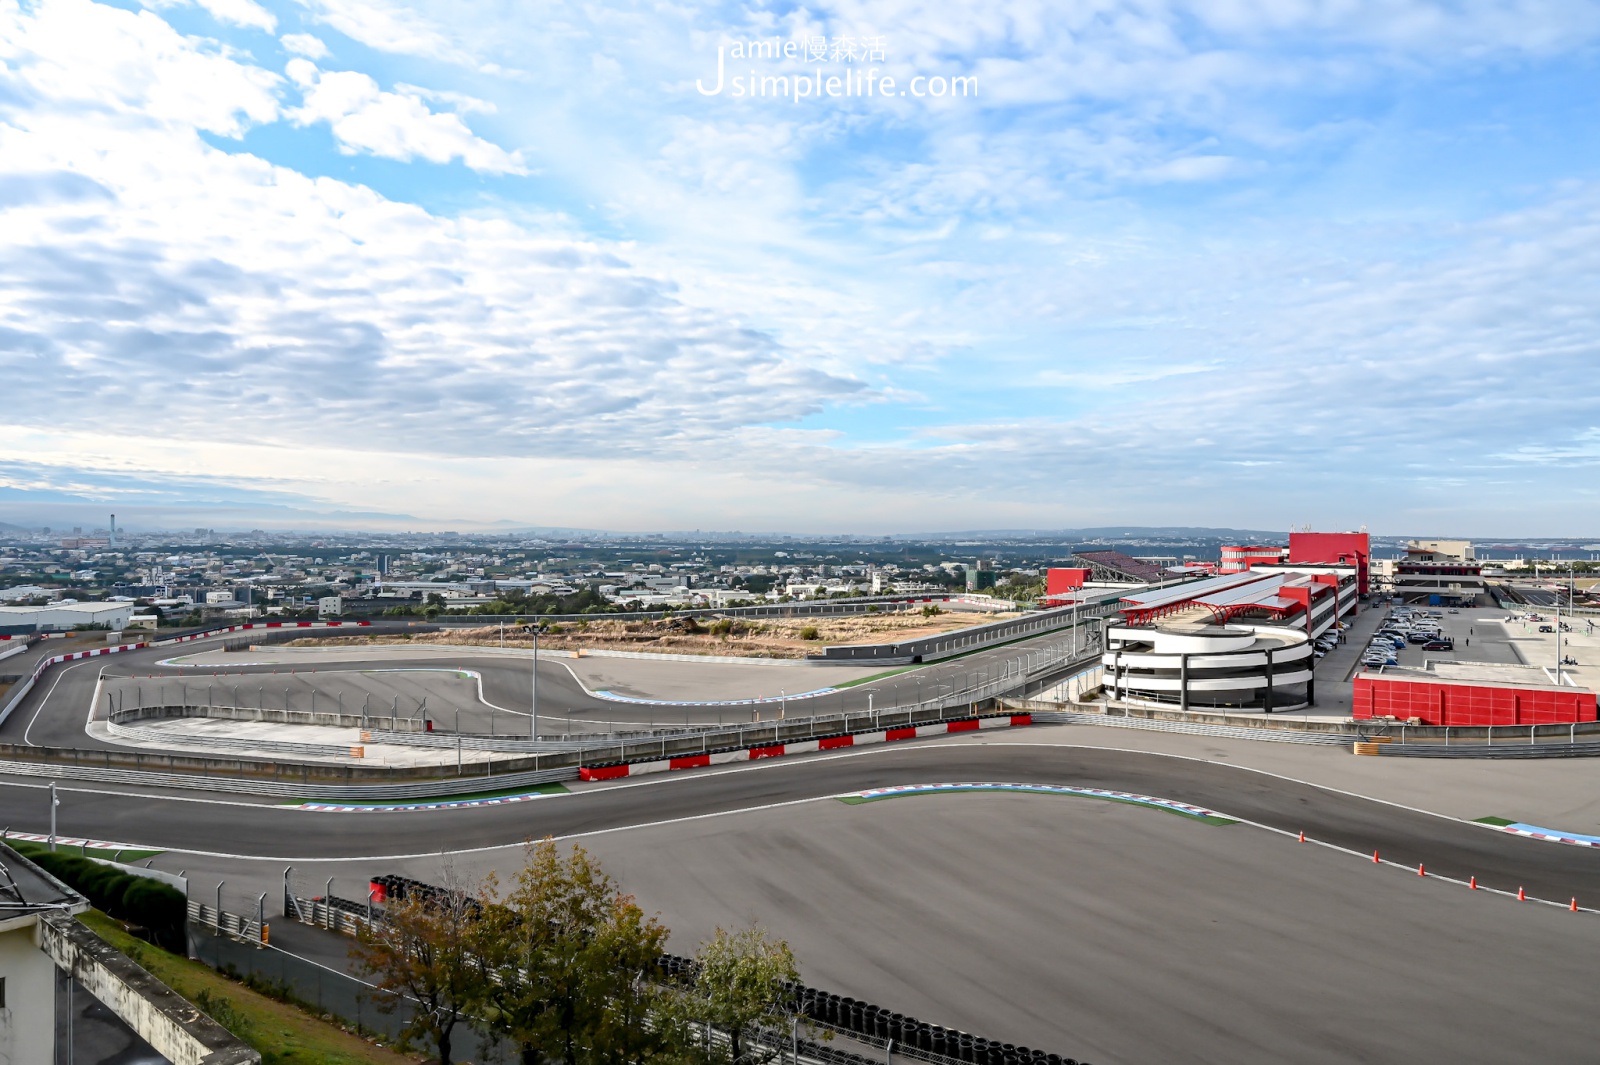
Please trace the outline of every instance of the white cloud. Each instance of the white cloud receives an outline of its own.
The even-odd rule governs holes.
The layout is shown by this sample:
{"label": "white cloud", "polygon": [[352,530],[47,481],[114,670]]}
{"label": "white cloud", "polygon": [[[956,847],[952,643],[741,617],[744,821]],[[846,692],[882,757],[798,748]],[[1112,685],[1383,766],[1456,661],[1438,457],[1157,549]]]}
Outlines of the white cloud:
{"label": "white cloud", "polygon": [[269,33],[274,32],[277,25],[276,17],[253,0],[195,0],[198,4],[215,18],[220,21],[244,27],[259,29]]}
{"label": "white cloud", "polygon": [[285,49],[292,54],[305,57],[314,60],[325,58],[329,53],[327,46],[320,38],[310,34],[299,33],[284,35],[280,40]]}
{"label": "white cloud", "polygon": [[463,93],[445,90],[431,89],[402,82],[395,83],[395,89],[398,93],[415,96],[428,101],[447,104],[458,113],[477,113],[492,114],[497,112],[498,108],[494,103]]}
{"label": "white cloud", "polygon": [[[130,419],[161,425],[149,462],[184,450],[201,466],[223,459],[221,450],[192,445],[219,432],[258,449],[248,468],[257,476],[267,454],[300,472],[327,466],[304,441],[337,451],[388,450],[402,437],[456,456],[564,456],[574,464],[711,456],[729,432],[772,418],[775,404],[796,417],[865,391],[859,381],[812,367],[764,331],[721,310],[684,301],[671,279],[629,264],[630,248],[494,218],[445,218],[340,181],[311,178],[247,154],[218,151],[177,120],[150,128],[80,100],[99,52],[81,52],[72,36],[43,34],[20,15],[5,39],[27,45],[0,74],[0,157],[12,184],[0,188],[0,375],[32,398],[8,418],[17,455],[33,441]],[[289,72],[310,89],[307,107],[354,143],[400,154],[486,153],[453,133],[443,149],[417,143],[415,129],[352,132],[343,123],[389,105],[365,75],[320,74],[306,60],[294,60]],[[138,63],[191,63],[204,46],[174,38],[171,50],[143,51],[122,40],[123,76],[106,95],[132,109],[162,99],[158,75]],[[138,28],[148,16],[90,7],[90,19]],[[235,60],[217,58],[242,70],[218,83],[253,85],[259,80]]]}
{"label": "white cloud", "polygon": [[285,67],[290,78],[304,90],[304,105],[287,113],[300,126],[327,121],[343,152],[362,152],[404,161],[420,158],[442,164],[458,158],[471,169],[493,173],[526,174],[521,157],[474,135],[457,114],[432,112],[416,94],[383,92],[372,77],[356,71],[321,72],[306,59],[293,59]]}
{"label": "white cloud", "polygon": [[[15,3],[0,3],[0,60],[9,68],[0,74],[14,90],[64,108],[101,110],[121,117],[129,129],[149,123],[173,123],[227,136],[239,136],[249,124],[272,121],[279,112],[274,90],[281,80],[270,72],[233,61],[207,42],[182,37],[152,12],[128,12],[81,0],[47,0],[26,12]],[[17,119],[28,124],[31,114],[24,112]]]}
{"label": "white cloud", "polygon": [[312,11],[314,18],[350,38],[378,51],[448,60],[462,60],[462,55],[440,27],[414,10],[371,0],[299,0]]}

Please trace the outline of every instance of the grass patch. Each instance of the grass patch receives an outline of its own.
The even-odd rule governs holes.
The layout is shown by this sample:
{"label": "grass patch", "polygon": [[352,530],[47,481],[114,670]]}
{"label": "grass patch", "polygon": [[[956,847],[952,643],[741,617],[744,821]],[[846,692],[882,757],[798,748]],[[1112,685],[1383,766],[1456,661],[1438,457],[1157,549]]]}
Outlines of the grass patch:
{"label": "grass patch", "polygon": [[541,784],[496,790],[436,796],[424,798],[392,800],[326,802],[322,800],[300,799],[284,804],[297,807],[309,803],[358,807],[377,807],[454,802],[531,794],[548,795],[569,793],[569,789],[561,783],[550,782]]}
{"label": "grass patch", "polygon": [[[91,846],[86,848],[62,846],[58,841],[57,853],[77,855],[118,861],[127,864],[160,855],[164,851],[156,850],[123,848],[118,852],[117,848],[111,848]],[[49,844],[7,838],[5,844],[27,857],[49,852]]]}
{"label": "grass patch", "polygon": [[78,918],[91,930],[226,1028],[261,1054],[264,1065],[295,1065],[302,1062],[324,1065],[415,1065],[416,1058],[374,1045],[336,1025],[234,982],[204,964],[161,950],[129,934],[115,921],[99,911],[89,911]]}
{"label": "grass patch", "polygon": [[1238,824],[1235,820],[1216,816],[1191,814],[1184,811],[1162,806],[1109,796],[1083,795],[1066,792],[1031,791],[1022,789],[969,789],[962,792],[905,792],[887,795],[865,796],[856,795],[838,797],[839,801],[848,805],[857,805],[891,799],[940,794],[1021,794],[1096,800],[1121,804],[1173,814],[1188,820],[1216,826],[1224,826]]}
{"label": "grass patch", "polygon": [[859,679],[851,680],[832,685],[835,689],[844,689],[874,682],[918,669],[923,667],[919,664],[906,666],[867,676]]}
{"label": "grass patch", "polygon": [[1477,823],[1499,827],[1508,826],[1518,822],[1504,818],[1491,816],[1475,819],[1475,823]]}

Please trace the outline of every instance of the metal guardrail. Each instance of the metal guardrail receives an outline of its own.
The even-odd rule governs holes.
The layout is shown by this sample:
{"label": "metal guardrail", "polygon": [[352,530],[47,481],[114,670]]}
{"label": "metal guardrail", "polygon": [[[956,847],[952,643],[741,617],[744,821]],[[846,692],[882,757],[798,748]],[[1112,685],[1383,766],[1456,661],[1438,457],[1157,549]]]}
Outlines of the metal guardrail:
{"label": "metal guardrail", "polygon": [[[997,663],[998,677],[976,669],[948,685],[935,685],[935,696],[904,706],[858,711],[825,718],[799,718],[743,725],[740,730],[658,731],[649,736],[527,756],[535,765],[477,776],[455,775],[419,779],[416,769],[346,765],[284,763],[246,758],[206,759],[198,755],[163,755],[143,752],[4,746],[7,757],[0,758],[0,775],[67,779],[326,801],[408,801],[460,794],[467,791],[508,790],[577,778],[579,763],[596,764],[703,752],[715,746],[732,746],[741,731],[745,737],[739,745],[758,745],[772,728],[777,742],[822,734],[818,731],[864,731],[927,715],[923,721],[944,720],[952,713],[971,716],[975,708],[1039,677],[1077,666],[1082,656],[1065,641],[1021,651],[1016,658]],[[313,783],[309,771],[344,773],[349,783]],[[118,760],[136,762],[132,769],[112,765]],[[355,777],[391,777],[356,784]],[[301,780],[284,779],[284,771],[299,775]]]}
{"label": "metal guardrail", "polygon": [[1391,743],[1374,745],[1381,756],[1440,758],[1514,759],[1578,757],[1600,757],[1600,741],[1580,741],[1571,743],[1555,742],[1524,744],[1454,744],[1447,746],[1440,744],[1405,744]]}
{"label": "metal guardrail", "polygon": [[265,944],[270,934],[267,924],[258,918],[250,918],[208,906],[191,898],[187,903],[187,920],[192,924],[203,926],[220,935],[226,935],[242,941],[254,944]]}
{"label": "metal guardrail", "polygon": [[1096,713],[1064,711],[1032,710],[1035,724],[1058,724],[1091,725],[1202,735],[1224,738],[1321,745],[1347,746],[1360,738],[1357,734],[1305,732],[1286,729],[1244,727],[1130,717],[1113,717]]}
{"label": "metal guardrail", "polygon": [[324,758],[350,758],[350,745],[307,743],[268,739],[243,739],[226,736],[199,736],[168,729],[157,729],[119,723],[114,718],[106,722],[107,733],[111,736],[139,743],[154,743],[220,750],[262,752]]}
{"label": "metal guardrail", "polygon": [[510,790],[578,779],[578,764],[545,769],[526,770],[488,776],[435,778],[412,783],[332,785],[266,780],[244,777],[109,768],[55,763],[0,761],[0,775],[126,784],[208,792],[290,798],[322,802],[402,802],[452,796],[473,790]]}
{"label": "metal guardrail", "polygon": [[839,645],[828,647],[821,655],[812,657],[812,661],[841,662],[906,661],[931,662],[1078,625],[1113,611],[1115,604],[1102,604],[1092,607],[1063,607],[1028,613],[1022,617],[962,629],[954,632],[894,643]]}

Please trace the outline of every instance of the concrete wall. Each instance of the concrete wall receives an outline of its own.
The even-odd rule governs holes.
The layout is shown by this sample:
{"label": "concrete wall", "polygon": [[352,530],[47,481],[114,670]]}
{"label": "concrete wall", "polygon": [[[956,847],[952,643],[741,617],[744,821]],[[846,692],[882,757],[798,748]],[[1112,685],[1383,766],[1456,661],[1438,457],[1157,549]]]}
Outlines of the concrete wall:
{"label": "concrete wall", "polygon": [[30,922],[0,933],[0,977],[5,978],[5,1008],[0,1011],[0,1065],[29,1065],[52,1062],[54,1050],[55,1011],[55,966],[36,945],[34,924]]}
{"label": "concrete wall", "polygon": [[[70,916],[52,914],[40,920],[40,948],[56,966],[68,971],[88,991],[174,1065],[259,1065],[260,1055]],[[37,1060],[43,1062],[50,1060],[48,1053]]]}

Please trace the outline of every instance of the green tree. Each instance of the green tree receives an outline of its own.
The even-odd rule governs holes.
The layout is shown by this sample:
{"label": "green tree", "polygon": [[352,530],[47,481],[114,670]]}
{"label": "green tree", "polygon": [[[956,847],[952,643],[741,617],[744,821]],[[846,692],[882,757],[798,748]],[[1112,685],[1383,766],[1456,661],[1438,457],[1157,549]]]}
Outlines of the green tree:
{"label": "green tree", "polygon": [[793,1018],[784,984],[799,981],[794,955],[786,942],[772,937],[757,925],[733,933],[719,927],[711,940],[702,945],[696,956],[699,967],[693,991],[693,1012],[729,1034],[728,1054],[732,1065],[758,1065],[774,1056],[776,1052],[762,1054],[750,1048],[750,1036],[756,1028],[784,1028]]}
{"label": "green tree", "polygon": [[361,928],[352,955],[378,978],[378,987],[393,994],[379,1000],[379,1009],[393,1011],[404,995],[418,1004],[403,1034],[408,1040],[426,1036],[435,1046],[440,1065],[451,1065],[453,1033],[472,1007],[486,996],[485,970],[474,948],[481,903],[465,891],[452,890],[435,897],[405,899],[385,906],[385,921]]}
{"label": "green tree", "polygon": [[565,856],[551,838],[529,845],[524,865],[505,899],[490,905],[478,927],[478,947],[489,973],[487,1002],[483,1014],[490,1035],[513,1041],[526,1065],[554,1060],[568,1065],[635,1062],[669,1053],[673,1033],[669,1026],[656,1030],[644,1024],[659,990],[647,977],[664,947],[669,931],[642,911],[631,897],[622,894],[596,861],[576,844]]}

